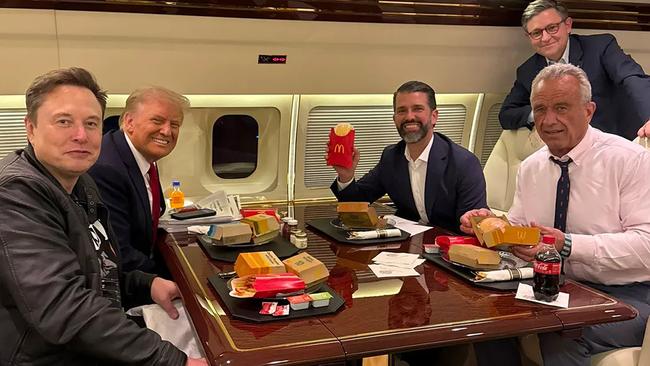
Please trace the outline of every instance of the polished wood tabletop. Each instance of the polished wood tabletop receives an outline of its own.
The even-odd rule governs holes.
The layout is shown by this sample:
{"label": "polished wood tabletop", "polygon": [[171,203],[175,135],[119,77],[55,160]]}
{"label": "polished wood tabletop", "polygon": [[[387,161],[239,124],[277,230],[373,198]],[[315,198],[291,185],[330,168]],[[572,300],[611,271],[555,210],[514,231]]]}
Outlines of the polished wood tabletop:
{"label": "polished wood tabletop", "polygon": [[[578,283],[568,280],[561,290],[570,294],[569,309],[563,309],[517,300],[512,291],[494,291],[478,288],[447,270],[429,262],[416,267],[419,277],[378,279],[367,266],[380,251],[423,253],[423,244],[433,243],[435,236],[449,233],[433,228],[402,242],[378,245],[349,245],[335,242],[307,227],[309,253],[323,262],[331,272],[327,283],[345,299],[345,306],[335,314],[315,317],[259,323],[233,319],[206,278],[217,273],[233,270],[233,264],[211,260],[197,243],[195,235],[184,233],[169,233],[160,247],[166,262],[181,291],[184,302],[207,357],[212,365],[281,363],[286,364],[340,363],[368,356],[550,331],[579,329],[586,325],[631,319],[637,314],[634,309],[610,297]],[[306,220],[336,216],[335,205],[310,203],[286,207],[303,227]]]}

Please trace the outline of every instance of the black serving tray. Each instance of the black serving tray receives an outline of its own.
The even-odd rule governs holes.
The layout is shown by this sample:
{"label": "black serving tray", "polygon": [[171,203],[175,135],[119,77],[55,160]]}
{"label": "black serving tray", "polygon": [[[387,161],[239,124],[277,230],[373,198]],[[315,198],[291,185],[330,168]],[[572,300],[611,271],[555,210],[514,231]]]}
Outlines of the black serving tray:
{"label": "black serving tray", "polygon": [[525,283],[532,286],[532,279],[503,281],[495,282],[477,282],[475,279],[474,271],[468,268],[455,265],[443,259],[440,254],[435,254],[423,253],[422,256],[428,260],[450,271],[475,285],[475,286],[494,290],[507,291],[517,290],[519,283]]}
{"label": "black serving tray", "polygon": [[[231,315],[235,318],[256,322],[266,322],[299,318],[332,314],[338,311],[345,303],[344,299],[337,293],[324,283],[317,287],[318,292],[329,292],[332,296],[329,305],[325,307],[314,308],[310,305],[309,309],[299,310],[290,310],[289,315],[283,316],[261,315],[259,312],[261,308],[262,301],[271,301],[267,299],[245,298],[246,299],[235,298],[229,295],[230,290],[227,285],[228,279],[222,279],[217,274],[208,278],[209,281],[218,294]],[[288,304],[287,299],[278,299],[277,302],[282,305]]]}
{"label": "black serving tray", "polygon": [[219,246],[213,245],[208,237],[198,235],[197,240],[200,245],[212,259],[217,260],[234,263],[240,253],[264,251],[273,251],[280,259],[290,257],[298,253],[299,249],[292,244],[283,237],[282,236],[278,236],[269,242],[265,244],[254,246],[239,247],[233,246]]}
{"label": "black serving tray", "polygon": [[357,240],[351,240],[347,239],[347,231],[332,225],[332,218],[322,218],[307,221],[306,224],[317,231],[338,242],[357,245],[365,245],[396,242],[407,240],[410,236],[410,234],[401,230],[401,236],[397,237]]}

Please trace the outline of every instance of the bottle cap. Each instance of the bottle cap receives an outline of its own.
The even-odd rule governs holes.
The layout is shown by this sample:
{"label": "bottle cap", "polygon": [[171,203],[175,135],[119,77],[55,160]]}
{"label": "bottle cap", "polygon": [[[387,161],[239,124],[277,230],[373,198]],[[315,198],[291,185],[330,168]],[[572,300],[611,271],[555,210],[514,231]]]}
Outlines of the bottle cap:
{"label": "bottle cap", "polygon": [[554,236],[550,235],[543,235],[542,238],[542,243],[547,244],[549,244],[554,245],[556,241]]}
{"label": "bottle cap", "polygon": [[287,219],[287,224],[290,225],[297,225],[298,223],[299,222],[295,219],[289,219],[288,221]]}
{"label": "bottle cap", "polygon": [[287,221],[293,220],[293,218],[288,216],[284,216],[286,217],[282,217],[281,220],[282,221],[285,223],[289,222]]}
{"label": "bottle cap", "polygon": [[172,186],[180,186],[180,181],[178,180],[173,180],[172,182]]}

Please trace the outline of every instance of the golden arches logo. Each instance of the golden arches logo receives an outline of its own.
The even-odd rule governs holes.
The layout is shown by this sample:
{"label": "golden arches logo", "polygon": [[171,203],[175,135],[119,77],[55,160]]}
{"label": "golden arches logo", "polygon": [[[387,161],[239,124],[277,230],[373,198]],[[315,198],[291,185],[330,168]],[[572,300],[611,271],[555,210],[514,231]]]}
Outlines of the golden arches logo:
{"label": "golden arches logo", "polygon": [[343,145],[341,144],[336,144],[334,147],[334,153],[339,153],[343,154],[345,153],[345,149]]}

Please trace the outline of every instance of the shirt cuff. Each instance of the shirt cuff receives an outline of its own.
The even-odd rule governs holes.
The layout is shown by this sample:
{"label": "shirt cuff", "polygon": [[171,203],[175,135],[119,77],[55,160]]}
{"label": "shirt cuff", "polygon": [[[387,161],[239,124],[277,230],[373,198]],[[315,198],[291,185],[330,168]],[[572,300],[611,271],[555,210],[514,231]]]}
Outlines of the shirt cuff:
{"label": "shirt cuff", "polygon": [[337,176],[336,183],[337,181],[338,190],[341,191],[348,187],[354,180],[354,178],[349,181],[345,183],[340,182]]}
{"label": "shirt cuff", "polygon": [[593,235],[581,234],[577,234],[573,233],[571,236],[571,245],[570,260],[572,261],[579,262],[585,264],[594,264],[595,260],[596,252],[596,247],[595,240]]}

